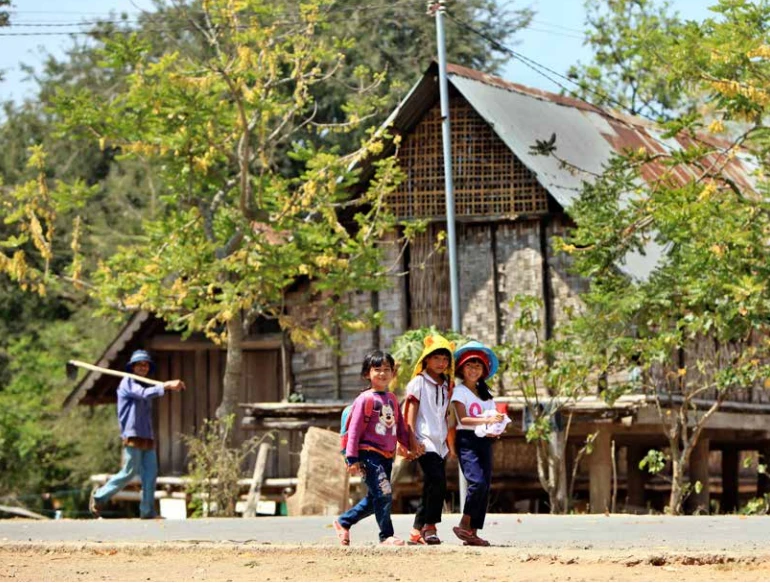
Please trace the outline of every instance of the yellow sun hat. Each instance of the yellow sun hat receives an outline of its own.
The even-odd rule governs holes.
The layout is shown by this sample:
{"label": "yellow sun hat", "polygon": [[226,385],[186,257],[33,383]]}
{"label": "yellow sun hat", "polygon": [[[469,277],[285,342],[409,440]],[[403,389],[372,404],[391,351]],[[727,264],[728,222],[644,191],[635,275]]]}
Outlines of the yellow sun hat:
{"label": "yellow sun hat", "polygon": [[424,369],[424,361],[430,354],[441,349],[448,351],[450,363],[446,373],[450,382],[454,379],[454,370],[455,362],[454,357],[455,343],[448,340],[442,336],[437,334],[433,334],[425,337],[424,342],[424,348],[422,353],[417,361],[411,378],[418,376]]}

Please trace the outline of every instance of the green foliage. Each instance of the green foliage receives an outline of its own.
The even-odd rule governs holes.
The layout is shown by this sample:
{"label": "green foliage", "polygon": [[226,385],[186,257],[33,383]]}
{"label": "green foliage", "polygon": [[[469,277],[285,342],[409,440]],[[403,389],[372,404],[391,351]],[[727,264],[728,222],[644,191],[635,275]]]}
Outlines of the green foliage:
{"label": "green foliage", "polygon": [[549,338],[545,338],[542,319],[543,303],[540,297],[518,294],[509,304],[509,309],[516,315],[511,328],[505,336],[512,339],[496,348],[501,362],[501,370],[510,393],[524,398],[533,415],[533,437],[548,438],[550,422],[541,419],[550,419],[566,405],[591,392],[596,385],[591,380],[595,357],[586,345],[582,345],[575,329],[566,324]]}
{"label": "green foliage", "polygon": [[669,458],[660,450],[651,449],[643,459],[639,462],[639,469],[643,469],[647,468],[647,471],[652,474],[659,474],[664,470],[669,460]]}
{"label": "green foliage", "polygon": [[658,118],[669,117],[687,103],[689,98],[680,84],[672,81],[658,64],[658,55],[676,43],[676,36],[672,31],[681,24],[678,16],[671,13],[671,4],[666,0],[659,2],[655,0],[585,0],[587,37],[586,43],[592,50],[592,61],[586,65],[580,63],[570,68],[568,75],[578,83],[577,95],[591,103],[620,110],[626,113]]}
{"label": "green foliage", "polygon": [[[39,494],[73,485],[85,485],[91,473],[110,470],[119,463],[120,445],[115,429],[114,410],[91,411],[83,409],[63,412],[60,406],[71,388],[64,374],[62,363],[89,353],[112,329],[101,324],[73,319],[41,327],[36,333],[18,337],[10,342],[7,349],[9,382],[0,391],[0,495],[24,495]],[[82,335],[87,326],[89,337]]]}
{"label": "green foliage", "polygon": [[398,366],[395,382],[397,389],[403,390],[411,379],[415,367],[424,349],[424,341],[427,336],[440,335],[454,343],[457,348],[469,341],[470,337],[451,331],[441,331],[434,326],[430,326],[407,331],[394,339],[391,352]]}
{"label": "green foliage", "polygon": [[739,511],[739,515],[767,515],[770,511],[770,495],[766,494],[763,496],[754,498],[747,502]]}
{"label": "green foliage", "polygon": [[[4,8],[10,6],[10,0],[0,0],[0,27],[7,26],[10,24],[9,14]],[[0,74],[0,80],[2,80],[2,76]]]}
{"label": "green foliage", "polygon": [[193,513],[197,516],[235,516],[235,508],[239,497],[240,489],[238,482],[243,472],[246,461],[266,438],[274,439],[274,435],[255,436],[243,442],[237,447],[232,446],[232,437],[235,415],[229,415],[223,418],[214,420],[206,420],[196,435],[181,435],[180,437],[188,448],[188,469],[191,482],[186,491],[192,496]]}

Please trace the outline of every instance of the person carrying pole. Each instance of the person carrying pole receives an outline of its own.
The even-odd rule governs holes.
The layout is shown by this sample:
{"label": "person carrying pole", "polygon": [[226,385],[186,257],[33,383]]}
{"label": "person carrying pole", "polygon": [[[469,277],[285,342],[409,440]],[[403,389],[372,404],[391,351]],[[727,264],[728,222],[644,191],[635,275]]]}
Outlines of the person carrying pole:
{"label": "person carrying pole", "polygon": [[[111,477],[107,483],[100,488],[92,490],[89,503],[89,511],[98,518],[109,500],[127,484],[136,473],[140,476],[142,492],[140,506],[140,519],[151,519],[159,517],[155,511],[154,496],[158,471],[158,467],[152,423],[153,400],[162,396],[168,391],[183,391],[186,385],[180,380],[172,380],[150,385],[131,378],[123,378],[117,390],[117,412],[123,446],[123,466],[119,472]],[[149,353],[144,350],[136,350],[132,354],[126,366],[127,371],[143,377],[154,372],[155,366]]]}

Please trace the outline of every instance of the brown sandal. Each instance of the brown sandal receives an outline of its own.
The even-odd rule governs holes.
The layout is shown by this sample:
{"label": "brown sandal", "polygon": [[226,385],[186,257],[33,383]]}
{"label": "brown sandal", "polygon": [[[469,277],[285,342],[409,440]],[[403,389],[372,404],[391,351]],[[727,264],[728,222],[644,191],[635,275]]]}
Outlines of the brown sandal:
{"label": "brown sandal", "polygon": [[341,545],[344,546],[350,546],[350,536],[349,529],[344,528],[336,519],[333,523],[334,528]]}
{"label": "brown sandal", "polygon": [[470,530],[465,529],[461,527],[457,526],[452,529],[454,533],[458,538],[464,542],[466,542],[470,540],[476,535]]}
{"label": "brown sandal", "polygon": [[491,546],[490,542],[477,536],[476,534],[473,534],[471,538],[468,539],[463,542],[464,546],[472,546],[487,547]]}

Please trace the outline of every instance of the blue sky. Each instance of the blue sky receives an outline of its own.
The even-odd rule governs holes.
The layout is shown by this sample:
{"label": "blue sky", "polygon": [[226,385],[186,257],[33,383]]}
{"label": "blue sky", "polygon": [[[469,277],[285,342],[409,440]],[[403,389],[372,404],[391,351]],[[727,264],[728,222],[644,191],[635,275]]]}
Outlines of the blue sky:
{"label": "blue sky", "polygon": [[[18,66],[20,62],[35,66],[42,61],[41,54],[48,52],[61,56],[64,48],[71,45],[72,39],[60,33],[82,29],[74,24],[87,20],[107,17],[111,10],[124,11],[132,15],[152,8],[152,0],[27,0],[13,0],[12,28],[0,30],[0,70],[5,71],[5,80],[0,83],[0,101],[11,99],[17,100],[34,94],[34,84],[24,81],[24,75]],[[590,54],[582,44],[582,33],[584,21],[583,0],[516,0],[515,6],[531,6],[537,13],[531,27],[517,35],[518,44],[511,46],[525,56],[563,75],[576,61],[588,62]],[[501,75],[511,81],[551,91],[559,91],[558,87],[539,74],[517,61],[511,61]],[[672,5],[684,18],[699,20],[709,15],[707,7],[713,3],[706,0],[673,0]],[[424,10],[425,0],[415,0],[415,10]]]}

